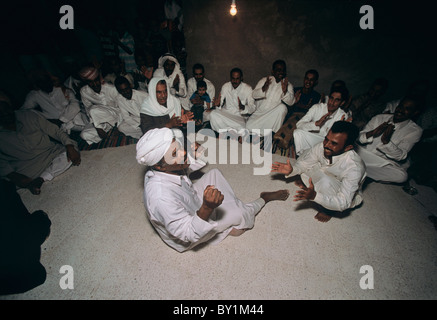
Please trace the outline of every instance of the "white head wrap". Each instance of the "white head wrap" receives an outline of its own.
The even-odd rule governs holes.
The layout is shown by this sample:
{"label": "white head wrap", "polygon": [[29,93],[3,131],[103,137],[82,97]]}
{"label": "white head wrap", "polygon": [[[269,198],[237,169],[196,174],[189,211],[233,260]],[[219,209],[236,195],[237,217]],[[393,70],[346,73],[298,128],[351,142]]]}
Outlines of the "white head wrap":
{"label": "white head wrap", "polygon": [[136,145],[136,152],[137,150],[136,158],[139,164],[148,166],[152,166],[158,163],[164,156],[168,150],[172,142],[174,137],[174,133],[170,128],[162,128],[152,129],[146,132],[139,140]]}
{"label": "white head wrap", "polygon": [[167,82],[167,93],[168,91],[167,100],[167,108],[159,104],[156,97],[156,87],[159,81],[164,80],[164,78],[157,77],[153,77],[150,81],[148,88],[149,96],[145,99],[141,105],[140,113],[155,117],[160,116],[169,115],[170,118],[174,115],[181,117],[181,106],[179,100],[170,94],[170,91]]}

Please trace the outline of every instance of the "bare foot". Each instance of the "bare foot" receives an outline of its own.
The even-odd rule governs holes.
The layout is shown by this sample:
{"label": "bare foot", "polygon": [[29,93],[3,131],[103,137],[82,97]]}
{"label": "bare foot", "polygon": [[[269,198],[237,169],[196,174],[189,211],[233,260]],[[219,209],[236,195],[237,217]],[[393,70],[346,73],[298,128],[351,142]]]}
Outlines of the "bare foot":
{"label": "bare foot", "polygon": [[229,235],[234,236],[239,236],[245,232],[247,230],[245,229],[240,229],[232,228],[232,229],[229,233]]}
{"label": "bare foot", "polygon": [[289,190],[287,190],[283,189],[285,190],[280,190],[272,192],[262,192],[260,195],[261,198],[264,199],[265,203],[267,203],[271,201],[278,200],[285,201],[289,196]]}
{"label": "bare foot", "polygon": [[331,218],[331,216],[326,214],[322,212],[318,212],[315,216],[314,218],[321,222],[328,222]]}
{"label": "bare foot", "polygon": [[29,189],[33,195],[39,195],[41,191],[41,187],[44,182],[44,180],[40,177],[39,177],[31,181],[28,186],[27,184],[27,189]]}

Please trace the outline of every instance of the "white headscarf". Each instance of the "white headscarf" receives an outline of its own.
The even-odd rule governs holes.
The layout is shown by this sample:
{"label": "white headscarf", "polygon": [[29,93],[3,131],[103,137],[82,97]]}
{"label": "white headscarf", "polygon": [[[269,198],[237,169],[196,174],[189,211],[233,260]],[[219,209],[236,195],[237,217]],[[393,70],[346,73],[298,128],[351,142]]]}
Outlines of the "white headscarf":
{"label": "white headscarf", "polygon": [[[166,54],[164,55],[158,59],[158,67],[153,74],[154,77],[161,77],[165,79],[168,83],[173,83],[174,80],[179,73],[179,78],[182,74],[181,70],[181,66],[177,58],[170,54]],[[173,72],[170,76],[165,75],[164,64],[167,60],[174,61],[175,65]]]}
{"label": "white headscarf", "polygon": [[172,130],[165,127],[163,128],[151,129],[144,134],[136,144],[136,152],[137,150],[136,158],[138,163],[144,165],[148,166],[152,166],[159,162],[165,155],[169,148],[174,138],[174,134]]}
{"label": "white headscarf", "polygon": [[150,81],[148,86],[149,96],[145,99],[141,105],[140,113],[155,117],[160,116],[169,115],[170,118],[174,115],[181,117],[181,106],[179,100],[170,94],[169,88],[167,82],[167,93],[168,91],[167,100],[167,108],[159,104],[156,97],[156,87],[158,82],[165,79],[158,77],[153,77]]}

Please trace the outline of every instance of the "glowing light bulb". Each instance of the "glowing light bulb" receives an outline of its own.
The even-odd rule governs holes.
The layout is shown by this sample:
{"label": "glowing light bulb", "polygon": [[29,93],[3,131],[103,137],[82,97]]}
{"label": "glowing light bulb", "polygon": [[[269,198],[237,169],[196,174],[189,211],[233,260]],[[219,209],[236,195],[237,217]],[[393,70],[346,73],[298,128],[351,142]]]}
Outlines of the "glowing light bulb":
{"label": "glowing light bulb", "polygon": [[230,13],[233,17],[234,16],[237,14],[237,10],[235,2],[235,0],[234,0],[231,5]]}

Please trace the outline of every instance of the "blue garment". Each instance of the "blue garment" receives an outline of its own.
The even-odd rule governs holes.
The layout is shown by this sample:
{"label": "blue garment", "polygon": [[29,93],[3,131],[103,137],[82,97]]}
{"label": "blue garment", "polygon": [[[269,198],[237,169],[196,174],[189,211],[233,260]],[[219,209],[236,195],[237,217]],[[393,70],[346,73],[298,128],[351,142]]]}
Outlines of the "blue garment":
{"label": "blue garment", "polygon": [[202,96],[200,96],[197,91],[197,89],[192,95],[190,98],[190,100],[194,98],[197,95],[199,95],[200,98],[204,101],[210,103],[211,101],[210,97],[209,97],[208,93],[204,92],[206,93]]}

